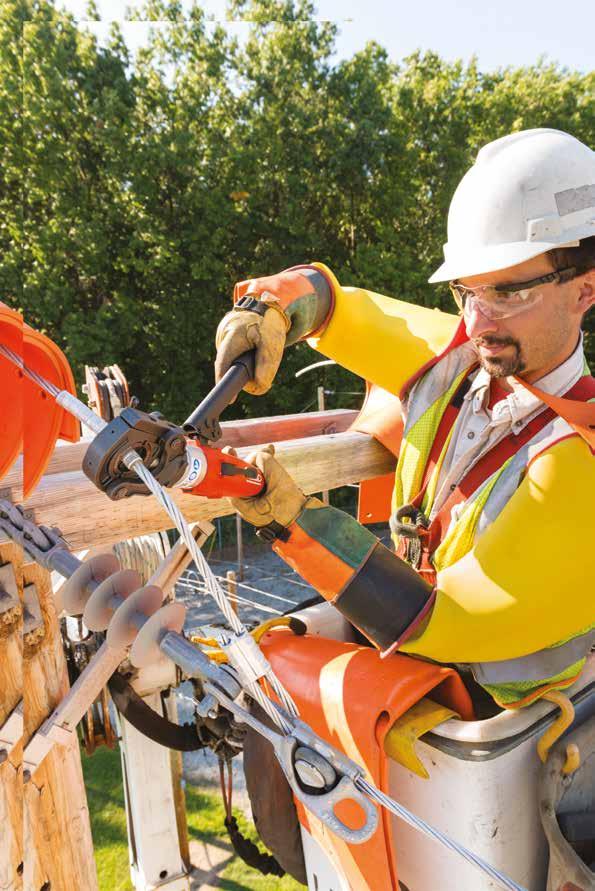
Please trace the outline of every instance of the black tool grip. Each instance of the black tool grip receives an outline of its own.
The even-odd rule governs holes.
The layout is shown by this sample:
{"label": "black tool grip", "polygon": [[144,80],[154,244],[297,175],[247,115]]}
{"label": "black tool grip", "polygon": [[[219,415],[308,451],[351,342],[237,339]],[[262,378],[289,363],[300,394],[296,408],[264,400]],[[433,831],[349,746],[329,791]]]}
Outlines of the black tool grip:
{"label": "black tool grip", "polygon": [[183,431],[191,438],[199,438],[215,442],[221,435],[219,423],[219,417],[237,396],[247,382],[253,379],[255,364],[255,350],[251,350],[238,357],[221,379],[189,416],[183,424]]}

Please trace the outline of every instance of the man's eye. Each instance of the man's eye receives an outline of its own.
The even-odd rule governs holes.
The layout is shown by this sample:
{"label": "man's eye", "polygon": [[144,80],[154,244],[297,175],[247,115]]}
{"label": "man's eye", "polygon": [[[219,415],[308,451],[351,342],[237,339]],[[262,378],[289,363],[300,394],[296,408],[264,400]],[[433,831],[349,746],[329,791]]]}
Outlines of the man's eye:
{"label": "man's eye", "polygon": [[518,291],[498,291],[498,300],[504,303],[513,303],[522,301],[522,292]]}

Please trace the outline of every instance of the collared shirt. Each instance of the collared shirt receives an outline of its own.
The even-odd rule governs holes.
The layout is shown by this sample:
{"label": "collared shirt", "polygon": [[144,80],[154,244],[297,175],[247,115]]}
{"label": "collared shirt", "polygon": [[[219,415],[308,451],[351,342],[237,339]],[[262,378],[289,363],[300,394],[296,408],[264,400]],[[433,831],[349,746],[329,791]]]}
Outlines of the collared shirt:
{"label": "collared shirt", "polygon": [[[512,378],[507,379],[513,390],[489,409],[491,375],[481,367],[471,375],[471,385],[464,398],[441,469],[430,519],[434,517],[456,486],[484,454],[512,432],[516,436],[539,414],[547,408],[545,404]],[[562,396],[584,375],[585,364],[582,332],[577,347],[567,360],[536,382],[536,387],[551,395]],[[463,508],[464,503],[453,510],[452,520],[456,521]]]}

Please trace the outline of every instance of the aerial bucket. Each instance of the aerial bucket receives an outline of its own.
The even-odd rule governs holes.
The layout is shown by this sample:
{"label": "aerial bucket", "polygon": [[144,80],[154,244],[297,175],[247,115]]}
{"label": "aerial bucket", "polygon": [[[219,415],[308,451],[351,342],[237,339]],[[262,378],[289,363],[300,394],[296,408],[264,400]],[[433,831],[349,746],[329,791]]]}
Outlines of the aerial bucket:
{"label": "aerial bucket", "polygon": [[[331,626],[325,617],[329,604],[294,612],[289,626],[302,640],[282,630],[265,635],[262,644],[276,672],[298,701],[304,718],[323,736],[338,746],[349,743],[351,757],[370,768],[372,761],[362,756],[369,750],[379,758],[378,784],[398,803],[530,891],[544,891],[548,878],[548,833],[540,818],[540,803],[545,797],[537,745],[544,734],[559,718],[558,706],[543,699],[521,709],[499,710],[480,720],[473,719],[461,701],[432,688],[441,678],[428,679],[423,672],[448,669],[402,655],[381,661],[373,649],[356,647],[345,623]],[[438,888],[442,891],[495,891],[496,884],[453,850],[449,850],[395,816],[384,815],[373,852],[371,842],[356,847],[340,844],[297,806],[308,887],[320,891],[380,891],[392,887],[405,891]],[[574,710],[573,737],[577,737],[584,763],[570,790],[571,778],[564,781],[565,796],[595,795],[595,730],[595,654],[591,655],[578,681],[564,691]],[[561,865],[547,891],[595,891],[591,872],[580,862],[575,873],[569,855],[576,856],[557,828],[558,853],[552,854],[552,870],[558,856]],[[287,854],[289,835],[282,851],[275,848],[280,822],[275,818],[269,838],[263,838],[274,854]],[[362,721],[368,705],[378,747],[362,730]],[[268,778],[261,766],[257,776],[260,797],[266,798]],[[562,805],[578,810],[574,798],[563,798]],[[374,708],[383,701],[382,720]],[[594,810],[591,796],[583,808]],[[362,676],[354,670],[362,659]],[[444,705],[452,711],[445,721],[444,716]]]}

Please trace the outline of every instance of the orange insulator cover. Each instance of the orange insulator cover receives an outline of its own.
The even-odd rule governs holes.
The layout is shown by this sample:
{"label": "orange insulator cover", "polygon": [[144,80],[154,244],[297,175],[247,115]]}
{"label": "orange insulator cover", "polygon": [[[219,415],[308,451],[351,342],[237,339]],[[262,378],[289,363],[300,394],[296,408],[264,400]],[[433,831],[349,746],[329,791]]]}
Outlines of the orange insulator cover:
{"label": "orange insulator cover", "polygon": [[[388,793],[388,759],[384,752],[384,737],[397,719],[426,695],[456,712],[465,720],[474,719],[471,701],[461,679],[453,669],[397,654],[383,660],[375,649],[311,635],[295,636],[282,629],[266,633],[261,641],[261,646],[275,673],[293,697],[301,717],[319,735],[366,769],[369,777],[379,789]],[[366,843],[350,846],[327,830],[296,800],[300,821],[320,843],[345,876],[350,887],[362,891],[381,891],[398,886],[390,813],[383,809],[377,830]],[[344,803],[337,815],[353,829],[362,824],[355,809]]]}
{"label": "orange insulator cover", "polygon": [[[23,497],[27,497],[34,488],[45,470],[58,438],[76,443],[80,437],[80,426],[78,420],[62,409],[44,389],[24,375],[22,370],[5,357],[0,357],[0,410],[2,441],[0,448],[0,477],[7,472],[19,453],[23,451]],[[47,337],[24,323],[21,315],[4,304],[0,304],[0,343],[5,344],[21,356],[26,367],[36,372],[59,389],[77,395],[70,365],[60,348]]]}
{"label": "orange insulator cover", "polygon": [[[397,460],[402,439],[404,426],[401,411],[401,404],[399,398],[378,386],[367,383],[365,400],[359,414],[351,426],[351,430],[370,434],[390,451]],[[391,514],[391,506],[395,475],[392,473],[360,482],[357,518],[361,524],[387,522]]]}
{"label": "orange insulator cover", "polygon": [[[0,479],[7,473],[22,450],[23,418],[22,410],[23,404],[22,371],[11,361],[0,354]],[[23,320],[21,315],[0,302],[0,343],[8,347],[17,355],[22,356],[23,348]]]}

